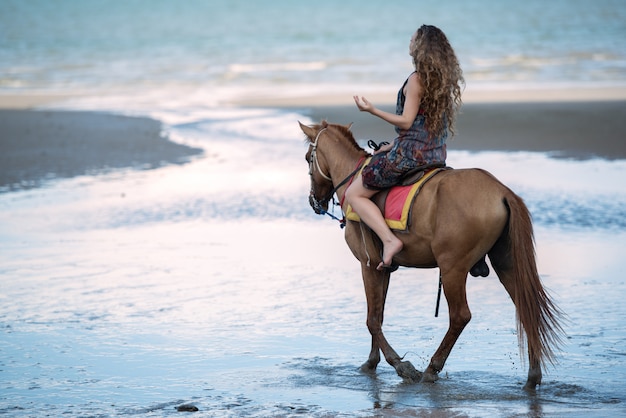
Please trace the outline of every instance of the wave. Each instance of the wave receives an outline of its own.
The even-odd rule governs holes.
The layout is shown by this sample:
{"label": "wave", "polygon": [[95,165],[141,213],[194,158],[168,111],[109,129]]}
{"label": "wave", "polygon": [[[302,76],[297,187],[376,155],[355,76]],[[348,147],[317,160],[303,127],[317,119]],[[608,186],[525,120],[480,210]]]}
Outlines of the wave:
{"label": "wave", "polygon": [[273,72],[296,71],[320,71],[326,69],[328,65],[322,61],[317,61],[313,62],[285,62],[267,63],[245,64],[233,64],[229,65],[228,70],[230,73],[239,74],[263,72]]}

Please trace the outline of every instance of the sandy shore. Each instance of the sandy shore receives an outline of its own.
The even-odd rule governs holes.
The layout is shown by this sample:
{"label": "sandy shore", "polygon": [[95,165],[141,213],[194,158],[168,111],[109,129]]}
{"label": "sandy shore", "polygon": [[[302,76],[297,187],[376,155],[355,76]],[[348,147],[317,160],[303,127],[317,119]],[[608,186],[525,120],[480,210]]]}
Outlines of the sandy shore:
{"label": "sandy shore", "polygon": [[0,110],[0,191],[38,186],[45,177],[70,177],[83,174],[118,168],[133,167],[144,169],[153,168],[167,164],[184,162],[193,155],[200,154],[202,150],[173,143],[161,135],[161,123],[151,119],[85,112],[13,110]]}
{"label": "sandy shore", "polygon": [[[456,128],[457,134],[453,139],[448,141],[449,150],[459,150],[482,151],[487,150],[548,152],[555,156],[577,158],[599,157],[609,159],[626,159],[626,100],[622,101],[554,102],[486,103],[469,103],[464,105],[458,119]],[[359,112],[353,104],[340,106],[316,106],[304,109],[307,115],[315,121],[326,119],[331,122],[346,124],[354,122],[352,130],[357,138],[365,139],[386,140],[396,137],[393,128],[381,120],[366,113]],[[380,108],[393,112],[395,107],[387,105]]]}
{"label": "sandy shore", "polygon": [[[622,159],[626,158],[626,87],[622,86],[607,87],[561,88],[546,88],[474,90],[468,88],[463,94],[464,105],[457,121],[457,135],[447,143],[450,150],[481,151],[485,150],[546,152],[555,157]],[[233,103],[244,106],[267,106],[300,110],[315,121],[325,120],[343,124],[354,123],[352,130],[359,139],[389,140],[396,136],[392,127],[378,118],[359,112],[353,102],[352,95],[345,92],[330,92],[312,96],[292,97],[253,97]],[[385,92],[373,90],[369,92],[359,92],[380,108],[395,113],[395,91]]]}

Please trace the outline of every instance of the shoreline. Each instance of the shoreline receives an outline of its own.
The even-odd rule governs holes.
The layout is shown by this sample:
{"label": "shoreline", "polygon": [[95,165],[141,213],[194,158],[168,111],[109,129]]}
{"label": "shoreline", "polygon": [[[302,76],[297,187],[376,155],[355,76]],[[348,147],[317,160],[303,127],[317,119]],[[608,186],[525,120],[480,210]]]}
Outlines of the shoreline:
{"label": "shoreline", "polygon": [[[501,87],[493,86],[467,87],[463,93],[463,104],[529,103],[626,101],[626,85],[619,84],[611,86],[578,86],[546,87],[539,85],[525,87],[505,86]],[[219,101],[219,105],[242,107],[266,107],[287,108],[353,105],[352,96],[356,94],[365,96],[378,106],[395,105],[397,88],[393,86],[386,88],[379,86],[367,88],[350,88],[340,87],[331,93],[298,91],[290,94],[290,88],[286,85],[283,90],[262,90],[249,89],[244,97],[234,97]],[[82,97],[89,97],[95,94],[103,96],[110,94],[106,91],[88,94],[83,91],[68,92],[25,91],[17,93],[4,92],[0,91],[0,109],[15,110],[37,109],[41,107],[53,109],[56,104]],[[115,94],[124,93],[117,90]],[[332,85],[325,88],[332,89]]]}
{"label": "shoreline", "polygon": [[[54,110],[54,105],[81,96],[36,94],[10,95],[0,94],[0,192],[36,187],[52,176],[64,178],[122,168],[147,169],[183,163],[203,151],[175,143],[162,136],[162,122],[147,118],[122,116],[95,111]],[[495,96],[483,95],[482,100],[466,100],[457,119],[456,136],[448,140],[448,150],[483,151],[526,151],[548,153],[551,157],[579,159],[600,158],[608,160],[626,159],[626,93],[617,87],[611,95],[604,91],[585,91],[569,94],[544,94],[540,100],[534,92],[527,92],[525,97],[510,95],[507,101],[491,101]],[[391,125],[356,108],[350,94],[325,95],[321,94],[315,97],[277,98],[255,98],[230,104],[243,108],[258,107],[297,111],[315,123],[323,120],[343,124],[353,123],[352,131],[357,139],[392,140],[396,135]],[[366,96],[381,109],[393,112],[395,106],[379,92]],[[507,92],[499,91],[496,95],[502,99]]]}
{"label": "shoreline", "polygon": [[[590,102],[626,101],[626,86],[619,85],[606,87],[556,88],[550,87],[546,88],[539,86],[524,88],[493,88],[467,88],[463,93],[463,104],[482,104],[519,103]],[[230,100],[228,104],[245,107],[275,107],[282,108],[354,105],[352,96],[357,94],[365,97],[378,106],[395,105],[397,88],[393,86],[383,91],[380,87],[375,89],[342,89],[338,92],[302,94],[290,96],[284,93],[251,93],[249,97]]]}

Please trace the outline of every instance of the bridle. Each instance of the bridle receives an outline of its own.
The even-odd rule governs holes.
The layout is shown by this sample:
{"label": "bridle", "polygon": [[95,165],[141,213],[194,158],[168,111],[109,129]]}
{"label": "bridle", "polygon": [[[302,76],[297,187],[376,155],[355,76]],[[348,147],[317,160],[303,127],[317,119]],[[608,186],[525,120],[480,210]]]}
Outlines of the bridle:
{"label": "bridle", "polygon": [[[312,147],[309,159],[309,175],[311,178],[311,183],[313,184],[312,178],[313,180],[314,169],[317,169],[318,173],[326,180],[332,183],[332,179],[322,171],[317,154],[317,147],[322,133],[328,129],[323,127],[317,134],[311,146]],[[309,201],[315,212],[319,214],[327,214],[341,222],[341,221],[332,214],[328,213],[324,208],[333,196],[335,191],[335,189],[321,200],[318,200],[313,190],[313,186],[311,188],[309,196]]]}
{"label": "bridle", "polygon": [[332,181],[331,177],[323,173],[319,163],[319,159],[317,157],[317,149],[318,143],[320,136],[327,128],[322,128],[318,133],[313,143],[310,157],[309,162],[309,175],[312,176],[314,167],[316,168],[319,173],[324,179],[328,181]]}
{"label": "bridle", "polygon": [[[345,217],[340,219],[322,208],[330,202],[331,198],[336,206],[341,204],[334,202],[334,196],[338,189],[350,181],[359,171],[366,157],[362,157],[359,161],[356,168],[343,180],[328,193],[322,200],[318,200],[315,196],[312,188],[310,191],[309,200],[315,211],[321,215],[325,214],[340,222],[340,227],[343,228],[346,224]],[[317,147],[321,134],[328,128],[323,128],[318,133],[313,143],[309,160],[309,174],[312,179],[314,167],[316,168],[319,174],[326,180],[332,182],[332,178],[324,173],[321,168],[317,156]]]}

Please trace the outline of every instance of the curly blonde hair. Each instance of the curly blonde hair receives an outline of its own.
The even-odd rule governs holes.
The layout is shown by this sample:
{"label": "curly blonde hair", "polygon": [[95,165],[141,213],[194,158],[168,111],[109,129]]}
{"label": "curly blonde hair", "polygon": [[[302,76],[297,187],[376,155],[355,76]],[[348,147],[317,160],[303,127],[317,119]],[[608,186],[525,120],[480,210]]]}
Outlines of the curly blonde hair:
{"label": "curly blonde hair", "polygon": [[426,125],[431,137],[442,136],[447,127],[454,136],[456,117],[462,103],[461,97],[462,87],[465,83],[459,63],[454,51],[445,35],[439,28],[429,25],[422,25],[417,31],[410,49],[416,71],[424,87],[424,94],[420,106],[423,110],[426,118]]}

